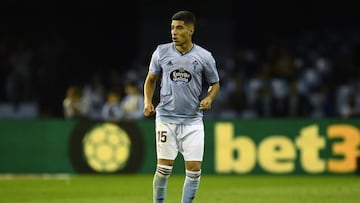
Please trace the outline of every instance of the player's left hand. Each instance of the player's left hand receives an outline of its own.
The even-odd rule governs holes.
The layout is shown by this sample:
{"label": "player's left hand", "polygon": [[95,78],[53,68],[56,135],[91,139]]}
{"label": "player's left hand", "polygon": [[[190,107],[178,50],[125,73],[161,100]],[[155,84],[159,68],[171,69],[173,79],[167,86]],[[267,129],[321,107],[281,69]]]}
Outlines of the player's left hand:
{"label": "player's left hand", "polygon": [[210,98],[207,97],[205,98],[202,100],[201,100],[199,108],[201,110],[210,110],[211,108],[211,104],[212,102]]}

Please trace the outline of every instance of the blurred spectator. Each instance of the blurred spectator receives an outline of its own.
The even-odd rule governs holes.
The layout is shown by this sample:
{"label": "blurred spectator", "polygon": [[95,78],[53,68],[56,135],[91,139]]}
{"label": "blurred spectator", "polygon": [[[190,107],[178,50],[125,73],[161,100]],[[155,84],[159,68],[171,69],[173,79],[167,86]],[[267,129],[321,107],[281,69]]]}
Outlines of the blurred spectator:
{"label": "blurred spectator", "polygon": [[106,101],[103,105],[101,111],[101,118],[105,121],[117,122],[121,120],[123,116],[123,113],[120,106],[121,98],[121,92],[117,89],[109,89],[107,92],[106,97]]}
{"label": "blurred spectator", "polygon": [[91,75],[90,82],[86,83],[83,89],[83,96],[85,100],[89,103],[89,118],[92,119],[101,119],[101,115],[102,107],[105,101],[105,92],[106,90],[102,81],[101,75],[97,72],[95,72]]}
{"label": "blurred spectator", "polygon": [[66,91],[66,95],[64,100],[63,101],[63,109],[64,117],[65,119],[80,118],[87,118],[88,114],[89,106],[87,102],[82,96],[82,92],[80,87],[75,85],[71,85]]}
{"label": "blurred spectator", "polygon": [[299,85],[299,81],[295,80],[291,80],[293,81],[290,81],[289,94],[289,99],[288,108],[289,108],[288,112],[289,112],[288,116],[293,118],[300,117],[305,117],[311,114],[309,113],[312,112],[313,108],[310,103],[309,98],[305,93],[300,91]]}
{"label": "blurred spectator", "polygon": [[281,47],[274,55],[272,60],[274,60],[273,65],[273,74],[275,77],[286,78],[284,79],[289,79],[293,78],[296,73],[295,64],[295,58],[293,55],[288,49]]}
{"label": "blurred spectator", "polygon": [[360,94],[357,88],[357,85],[343,85],[338,87],[338,96],[337,100],[338,110],[339,115],[343,118],[347,118],[358,117],[360,116]]}
{"label": "blurred spectator", "polygon": [[131,120],[143,118],[143,111],[144,107],[143,100],[143,95],[138,85],[135,81],[131,80],[127,80],[124,87],[125,89],[125,96],[121,102],[121,108],[123,113],[122,118],[124,120]]}
{"label": "blurred spectator", "polygon": [[30,100],[32,95],[32,89],[31,87],[32,83],[31,79],[32,79],[30,63],[31,63],[33,56],[32,50],[28,46],[28,45],[24,39],[19,39],[15,45],[15,49],[10,52],[9,57],[10,71],[6,79],[6,97],[8,101],[16,103],[18,102]]}
{"label": "blurred spectator", "polygon": [[289,103],[290,105],[289,98],[289,85],[287,80],[283,78],[277,78],[279,77],[275,78],[272,78],[270,82],[271,90],[271,113],[273,117],[285,117],[289,115]]}

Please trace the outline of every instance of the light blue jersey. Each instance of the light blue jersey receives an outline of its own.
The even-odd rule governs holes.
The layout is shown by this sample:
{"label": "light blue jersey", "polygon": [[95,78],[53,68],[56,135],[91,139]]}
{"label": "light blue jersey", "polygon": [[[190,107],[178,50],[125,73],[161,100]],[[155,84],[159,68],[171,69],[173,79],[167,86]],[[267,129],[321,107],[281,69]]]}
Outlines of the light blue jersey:
{"label": "light blue jersey", "polygon": [[203,90],[202,91],[203,79],[205,78],[208,84],[219,82],[219,77],[215,60],[210,52],[199,46],[194,44],[193,48],[190,51],[183,55],[176,49],[173,43],[158,45],[152,56],[149,68],[149,72],[161,75],[160,101],[156,108],[156,121],[178,124],[197,124],[202,122],[203,114],[202,110],[199,110],[199,106]]}

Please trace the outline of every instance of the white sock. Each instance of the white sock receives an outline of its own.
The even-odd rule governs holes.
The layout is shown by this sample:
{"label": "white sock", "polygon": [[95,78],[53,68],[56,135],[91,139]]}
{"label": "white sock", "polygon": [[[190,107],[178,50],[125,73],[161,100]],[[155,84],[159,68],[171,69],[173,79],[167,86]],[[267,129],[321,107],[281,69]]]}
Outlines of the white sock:
{"label": "white sock", "polygon": [[190,171],[186,170],[186,176],[183,187],[182,198],[182,203],[191,203],[195,197],[197,191],[199,187],[201,174],[201,170],[199,171]]}
{"label": "white sock", "polygon": [[168,179],[170,175],[172,172],[172,166],[161,165],[157,165],[157,168],[153,178],[153,199],[154,203],[162,203],[165,201],[167,186]]}

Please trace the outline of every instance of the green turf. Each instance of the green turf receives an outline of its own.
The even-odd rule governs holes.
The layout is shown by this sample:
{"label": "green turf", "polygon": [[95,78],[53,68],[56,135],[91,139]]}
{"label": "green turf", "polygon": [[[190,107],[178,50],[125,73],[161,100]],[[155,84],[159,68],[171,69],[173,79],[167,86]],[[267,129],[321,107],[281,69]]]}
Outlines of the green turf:
{"label": "green turf", "polygon": [[[228,175],[224,176],[216,175],[203,175],[201,181],[200,189],[194,202],[201,203],[303,203],[356,203],[360,202],[360,176],[270,176],[260,175],[256,176]],[[36,203],[116,203],[148,203],[152,202],[152,175],[100,175],[92,176],[88,175],[51,177],[45,176],[8,176],[0,175],[0,202],[3,203],[31,202]],[[169,185],[166,203],[180,203],[183,179],[183,175],[172,175],[169,180]]]}

